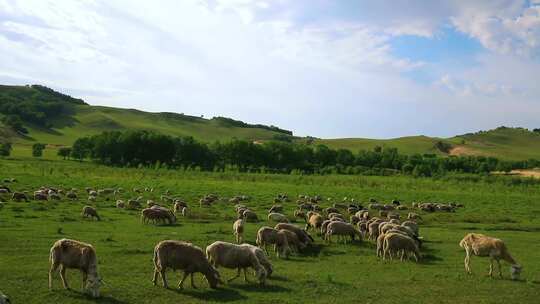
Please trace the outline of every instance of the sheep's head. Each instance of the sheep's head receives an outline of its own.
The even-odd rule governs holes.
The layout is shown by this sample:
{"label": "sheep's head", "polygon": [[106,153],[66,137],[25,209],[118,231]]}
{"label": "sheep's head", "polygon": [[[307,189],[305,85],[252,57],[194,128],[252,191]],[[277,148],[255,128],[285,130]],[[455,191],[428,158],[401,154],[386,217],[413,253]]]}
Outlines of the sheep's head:
{"label": "sheep's head", "polygon": [[511,274],[512,281],[513,280],[517,280],[521,277],[520,276],[522,269],[522,267],[520,265],[514,264],[516,265],[512,265],[510,270]]}
{"label": "sheep's head", "polygon": [[265,271],[264,267],[260,266],[261,267],[257,267],[255,274],[255,275],[257,279],[260,283],[262,286],[263,284],[264,286],[267,275],[266,269]]}
{"label": "sheep's head", "polygon": [[102,281],[100,277],[96,275],[89,275],[85,288],[85,292],[94,298],[99,298],[100,296],[100,286],[102,285]]}
{"label": "sheep's head", "polygon": [[218,283],[223,284],[223,282],[217,269],[210,265],[206,274],[205,273],[205,277],[208,282],[210,286],[210,287],[214,289],[218,287]]}
{"label": "sheep's head", "polygon": [[0,304],[10,304],[11,302],[9,298],[10,297],[8,297],[0,292]]}

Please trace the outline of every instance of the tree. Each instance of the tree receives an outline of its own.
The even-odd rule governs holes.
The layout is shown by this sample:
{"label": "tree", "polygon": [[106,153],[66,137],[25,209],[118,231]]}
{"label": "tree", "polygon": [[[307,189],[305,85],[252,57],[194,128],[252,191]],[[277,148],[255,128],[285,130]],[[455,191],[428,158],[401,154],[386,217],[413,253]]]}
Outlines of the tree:
{"label": "tree", "polygon": [[70,156],[72,152],[72,149],[69,147],[63,147],[59,149],[57,155],[63,157],[64,160],[69,159]]}
{"label": "tree", "polygon": [[46,145],[41,143],[35,143],[32,147],[32,153],[33,157],[41,157],[43,154],[43,150],[45,149]]}
{"label": "tree", "polygon": [[15,131],[20,133],[23,134],[28,134],[28,129],[24,128],[23,123],[20,117],[16,115],[8,115],[4,117],[3,117],[2,121],[5,125],[9,127]]}
{"label": "tree", "polygon": [[73,145],[71,153],[71,157],[80,161],[84,160],[89,155],[92,148],[92,142],[90,138],[88,137],[84,137],[76,140]]}
{"label": "tree", "polygon": [[4,143],[0,145],[0,156],[1,156],[5,157],[10,156],[12,149],[12,144],[10,143]]}

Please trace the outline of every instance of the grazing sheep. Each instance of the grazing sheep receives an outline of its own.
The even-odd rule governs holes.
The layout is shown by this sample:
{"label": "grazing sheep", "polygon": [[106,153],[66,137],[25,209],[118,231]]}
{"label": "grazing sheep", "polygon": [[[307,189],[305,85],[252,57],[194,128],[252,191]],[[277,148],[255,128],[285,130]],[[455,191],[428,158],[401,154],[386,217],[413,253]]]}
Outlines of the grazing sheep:
{"label": "grazing sheep", "polygon": [[273,267],[268,259],[268,258],[264,251],[260,248],[256,246],[249,244],[243,244],[239,246],[250,248],[249,249],[256,255],[260,263],[264,268],[266,272],[266,277],[269,278],[273,272]]}
{"label": "grazing sheep", "polygon": [[387,233],[384,238],[383,247],[383,259],[386,259],[387,253],[392,260],[392,254],[397,254],[401,251],[401,261],[403,261],[405,256],[411,254],[415,257],[416,262],[418,262],[421,256],[417,245],[415,241],[410,237],[400,233]]}
{"label": "grazing sheep", "polygon": [[182,216],[185,217],[189,217],[189,211],[188,207],[183,207],[181,211]]}
{"label": "grazing sheep", "polygon": [[417,237],[419,234],[419,227],[417,223],[412,221],[406,221],[402,223],[401,226],[407,227],[413,231],[413,232]]}
{"label": "grazing sheep", "polygon": [[50,193],[49,195],[49,199],[54,200],[61,200],[61,196],[57,193]]}
{"label": "grazing sheep", "polygon": [[242,216],[246,221],[253,222],[258,222],[258,218],[256,213],[248,209],[249,210],[244,210],[243,214],[242,212]]}
{"label": "grazing sheep", "polygon": [[280,229],[277,233],[277,247],[287,248],[284,254],[287,259],[289,252],[299,253],[301,249],[305,249],[306,245],[300,241],[296,233],[286,229]]}
{"label": "grazing sheep", "polygon": [[138,199],[131,199],[127,201],[127,209],[139,209],[141,207],[140,200]]}
{"label": "grazing sheep", "polygon": [[340,210],[334,207],[330,207],[325,209],[326,214],[336,213],[339,214],[340,212]]}
{"label": "grazing sheep", "polygon": [[408,207],[404,205],[400,205],[396,207],[396,210],[405,211],[403,210],[408,210]]}
{"label": "grazing sheep", "polygon": [[147,208],[142,210],[141,213],[141,222],[144,223],[151,221],[155,223],[163,222],[169,224],[176,222],[176,218],[172,212],[166,209],[160,207],[159,209],[155,208]]}
{"label": "grazing sheep", "polygon": [[305,230],[307,231],[308,230],[311,228],[316,230],[321,228],[321,226],[324,221],[323,217],[320,215],[315,213],[310,216],[306,224]]}
{"label": "grazing sheep", "polygon": [[276,230],[285,229],[295,233],[297,236],[300,242],[305,246],[312,244],[314,241],[313,239],[306,231],[295,225],[287,223],[279,223],[274,227]]}
{"label": "grazing sheep", "polygon": [[11,193],[11,191],[9,187],[5,186],[0,186],[0,190],[4,191],[6,191],[2,193]]}
{"label": "grazing sheep", "polygon": [[276,213],[281,212],[283,211],[283,207],[280,205],[274,205],[269,209],[269,213]]}
{"label": "grazing sheep", "polygon": [[248,282],[247,275],[247,268],[252,268],[256,271],[256,276],[261,285],[264,285],[267,276],[267,272],[254,251],[249,247],[244,246],[220,241],[216,241],[208,246],[206,249],[206,255],[210,263],[215,267],[222,266],[226,268],[237,269],[237,275],[227,281],[230,282],[239,277],[243,268],[245,281]]}
{"label": "grazing sheep", "polygon": [[176,214],[177,212],[181,212],[183,208],[187,207],[187,204],[185,202],[178,200],[176,202],[175,200],[174,207],[174,213]]}
{"label": "grazing sheep", "polygon": [[45,193],[38,191],[37,190],[34,194],[34,200],[47,201],[48,199],[48,195]]}
{"label": "grazing sheep", "polygon": [[100,221],[100,218],[98,214],[96,209],[93,207],[88,205],[83,207],[81,215],[83,217],[88,217],[92,219],[95,218],[99,221]]}
{"label": "grazing sheep", "polygon": [[161,277],[164,288],[168,288],[167,280],[165,275],[168,268],[175,270],[184,270],[184,275],[178,285],[179,289],[183,289],[183,283],[189,274],[191,278],[191,287],[197,288],[194,284],[193,275],[198,272],[203,273],[211,288],[217,288],[218,284],[221,280],[218,272],[209,262],[202,249],[190,243],[170,240],[165,240],[160,242],[155,246],[153,259],[155,268],[152,282],[154,286],[157,284],[158,273]]}
{"label": "grazing sheep", "polygon": [[66,193],[66,197],[71,200],[74,201],[72,200],[77,200],[78,196],[77,195],[74,191],[70,191]]}
{"label": "grazing sheep", "polygon": [[267,252],[267,245],[274,245],[276,244],[277,236],[277,230],[271,227],[267,226],[262,226],[257,232],[256,244]]}
{"label": "grazing sheep", "polygon": [[383,210],[380,210],[378,214],[379,214],[380,217],[385,218],[388,216],[388,212]]}
{"label": "grazing sheep", "polygon": [[125,208],[126,206],[125,202],[122,200],[117,200],[116,203],[116,207],[119,208]]}
{"label": "grazing sheep", "polygon": [[239,244],[243,242],[243,237],[245,220],[243,219],[237,219],[233,224],[233,232],[235,236],[236,242]]}
{"label": "grazing sheep", "polygon": [[368,231],[369,239],[375,241],[379,235],[379,227],[382,222],[378,221],[373,221],[375,222],[369,223],[368,227]]}
{"label": "grazing sheep", "polygon": [[399,220],[400,220],[400,214],[396,213],[390,213],[388,214],[387,215],[387,219],[392,220],[392,219]]}
{"label": "grazing sheep", "polygon": [[89,202],[95,202],[96,201],[96,197],[94,196],[89,196],[88,199]]}
{"label": "grazing sheep", "polygon": [[296,218],[300,218],[305,220],[306,222],[306,215],[304,211],[300,210],[295,210],[294,213],[294,217]]}
{"label": "grazing sheep", "polygon": [[0,304],[10,304],[11,302],[8,296],[4,295],[0,290]]}
{"label": "grazing sheep", "polygon": [[350,236],[353,242],[355,240],[355,236],[358,235],[360,239],[360,241],[362,237],[359,231],[355,229],[354,225],[347,223],[337,221],[333,221],[328,224],[326,234],[326,240],[331,243],[333,235],[342,236],[346,237],[344,238],[345,244],[347,241],[346,236]]}
{"label": "grazing sheep", "polygon": [[25,193],[21,192],[13,192],[12,196],[12,200],[18,202],[24,201],[27,202],[29,201],[27,195]]}
{"label": "grazing sheep", "polygon": [[407,219],[410,220],[420,220],[422,219],[421,216],[416,213],[410,212],[409,212],[407,216]]}
{"label": "grazing sheep", "polygon": [[360,223],[360,218],[355,215],[351,215],[350,218],[349,222],[354,225],[356,225],[359,221]]}
{"label": "grazing sheep", "polygon": [[83,290],[95,298],[99,297],[100,295],[99,289],[101,284],[101,280],[98,274],[97,267],[97,258],[95,250],[92,245],[69,239],[63,239],[56,241],[50,250],[50,264],[51,264],[49,272],[49,289],[52,289],[52,284],[53,274],[59,267],[59,271],[63,286],[66,289],[70,289],[66,280],[66,269],[77,269],[81,271],[83,276],[82,278]]}
{"label": "grazing sheep", "polygon": [[278,213],[273,212],[268,214],[268,221],[271,221],[281,223],[289,223],[289,221],[287,217],[284,214]]}
{"label": "grazing sheep", "polygon": [[90,190],[88,193],[89,196],[97,197],[98,195],[97,191],[93,190]]}
{"label": "grazing sheep", "polygon": [[152,200],[147,200],[146,204],[148,208],[149,208],[153,206],[158,205]]}
{"label": "grazing sheep", "polygon": [[522,268],[510,254],[505,244],[502,240],[484,235],[483,234],[469,233],[459,243],[460,247],[464,248],[466,252],[465,263],[465,268],[467,273],[471,274],[470,261],[471,255],[475,255],[481,257],[490,257],[490,262],[489,275],[493,277],[493,260],[497,262],[499,271],[499,275],[502,279],[502,273],[500,261],[502,259],[511,265],[511,278],[515,280],[519,279]]}

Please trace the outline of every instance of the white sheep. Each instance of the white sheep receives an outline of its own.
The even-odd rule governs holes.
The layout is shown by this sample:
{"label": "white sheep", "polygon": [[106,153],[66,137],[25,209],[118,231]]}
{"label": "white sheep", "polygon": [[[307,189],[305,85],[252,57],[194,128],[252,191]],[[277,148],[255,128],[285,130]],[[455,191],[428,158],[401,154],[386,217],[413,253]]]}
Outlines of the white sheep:
{"label": "white sheep", "polygon": [[287,217],[283,214],[275,212],[273,212],[268,214],[268,221],[271,221],[281,223],[289,223],[289,221]]}
{"label": "white sheep", "polygon": [[249,282],[247,278],[247,268],[255,268],[256,276],[260,284],[264,284],[267,276],[267,273],[264,267],[260,262],[256,254],[251,249],[244,246],[220,241],[216,241],[208,246],[206,249],[206,254],[209,261],[215,268],[222,266],[226,268],[237,269],[237,275],[227,281],[230,282],[239,277],[242,269],[244,272],[244,278],[246,282]]}
{"label": "white sheep", "polygon": [[244,219],[237,219],[233,224],[233,232],[235,236],[236,242],[239,244],[243,242],[243,235],[244,231],[245,221]]}
{"label": "white sheep", "polygon": [[346,237],[344,238],[345,244],[347,241],[346,236],[350,236],[353,242],[357,234],[361,241],[362,237],[360,233],[358,230],[356,230],[355,226],[349,223],[338,221],[333,221],[328,224],[326,233],[326,237],[325,239],[329,242],[333,241],[332,240],[332,236],[334,235]]}
{"label": "white sheep", "polygon": [[515,261],[515,260],[510,254],[505,244],[502,240],[484,235],[483,234],[469,233],[459,243],[460,247],[464,248],[466,252],[465,262],[465,268],[468,274],[472,273],[470,266],[470,258],[472,254],[481,257],[490,257],[490,267],[489,274],[492,278],[493,272],[493,260],[497,262],[499,270],[499,275],[502,279],[502,272],[500,262],[501,259],[511,264],[511,278],[514,280],[518,279],[522,269],[522,266]]}
{"label": "white sheep", "polygon": [[50,250],[50,264],[51,264],[49,272],[49,289],[52,289],[52,285],[53,273],[59,268],[60,275],[64,289],[69,289],[65,273],[68,268],[81,270],[83,276],[82,280],[83,286],[83,290],[95,298],[99,297],[100,295],[99,289],[101,284],[101,280],[98,274],[97,267],[97,256],[95,250],[92,245],[69,239],[61,239],[54,243]]}
{"label": "white sheep", "polygon": [[418,262],[421,256],[417,245],[415,241],[410,237],[400,233],[387,233],[384,238],[383,245],[383,259],[386,259],[387,255],[392,259],[392,254],[397,254],[401,251],[401,260],[404,260],[405,255],[412,254],[417,262]]}
{"label": "white sheep", "polygon": [[10,304],[11,302],[8,296],[4,294],[0,291],[0,304]]}

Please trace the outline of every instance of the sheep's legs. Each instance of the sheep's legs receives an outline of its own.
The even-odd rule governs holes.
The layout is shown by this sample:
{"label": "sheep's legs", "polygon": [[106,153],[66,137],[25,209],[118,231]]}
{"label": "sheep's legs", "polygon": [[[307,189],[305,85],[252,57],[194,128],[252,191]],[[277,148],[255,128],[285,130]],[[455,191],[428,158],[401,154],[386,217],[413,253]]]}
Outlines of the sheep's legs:
{"label": "sheep's legs", "polygon": [[242,269],[238,268],[237,273],[237,275],[232,278],[231,278],[226,282],[231,282],[240,276],[241,270]]}
{"label": "sheep's legs", "polygon": [[493,260],[491,257],[490,260],[489,275],[491,277],[493,277]]}
{"label": "sheep's legs", "polygon": [[191,282],[191,287],[195,289],[197,289],[196,285],[194,283],[194,275],[192,272],[190,276]]}
{"label": "sheep's legs", "polygon": [[68,285],[68,283],[66,279],[66,268],[62,265],[60,265],[60,275],[63,286],[66,289],[70,289]]}
{"label": "sheep's legs", "polygon": [[162,279],[163,286],[164,288],[168,288],[168,284],[167,282],[165,269],[161,269],[163,270],[160,270],[160,275]]}
{"label": "sheep's legs", "polygon": [[[184,272],[184,274],[181,280],[178,285],[179,290],[180,289],[183,289],[183,285],[185,280],[189,274],[186,272]],[[192,283],[193,285],[193,281],[192,279]]]}
{"label": "sheep's legs", "polygon": [[52,263],[49,272],[49,289],[52,289],[52,286],[53,274],[57,269],[59,265],[60,264],[56,264]]}
{"label": "sheep's legs", "polygon": [[248,280],[247,273],[247,268],[244,268],[243,270],[244,274],[244,278],[245,282],[249,282],[247,283],[251,282]]}
{"label": "sheep's legs", "polygon": [[157,282],[157,278],[159,273],[157,269],[155,269],[154,272],[153,278],[152,280],[153,286],[156,286]]}
{"label": "sheep's legs", "polygon": [[88,274],[84,272],[82,274],[82,289],[84,290],[85,288],[88,276]]}
{"label": "sheep's legs", "polygon": [[470,257],[469,253],[467,253],[464,261],[465,269],[468,274],[471,274],[472,273],[470,267]]}
{"label": "sheep's legs", "polygon": [[498,265],[499,273],[500,278],[501,278],[503,277],[501,267],[500,261],[498,259],[496,260]]}

